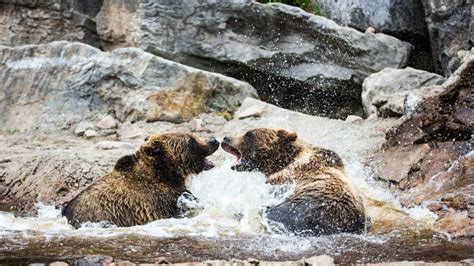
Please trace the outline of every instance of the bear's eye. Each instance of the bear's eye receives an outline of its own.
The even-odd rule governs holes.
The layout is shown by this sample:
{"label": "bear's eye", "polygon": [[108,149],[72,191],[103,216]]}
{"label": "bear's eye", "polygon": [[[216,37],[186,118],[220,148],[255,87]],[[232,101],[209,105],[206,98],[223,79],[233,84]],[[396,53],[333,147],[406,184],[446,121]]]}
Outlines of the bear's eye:
{"label": "bear's eye", "polygon": [[193,138],[190,138],[188,142],[189,147],[192,149],[197,149],[199,145],[198,146],[198,142]]}

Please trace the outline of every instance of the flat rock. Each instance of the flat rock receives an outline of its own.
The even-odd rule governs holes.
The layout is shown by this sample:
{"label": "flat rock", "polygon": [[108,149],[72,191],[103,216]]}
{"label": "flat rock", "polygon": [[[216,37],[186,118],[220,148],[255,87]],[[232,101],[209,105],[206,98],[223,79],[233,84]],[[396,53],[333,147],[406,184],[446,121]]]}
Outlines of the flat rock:
{"label": "flat rock", "polygon": [[398,117],[411,114],[416,107],[422,100],[442,91],[442,87],[435,85],[440,85],[446,80],[441,75],[408,67],[403,69],[386,68],[379,72],[372,74],[364,80],[362,88],[362,101],[367,115],[376,114],[382,117]]}
{"label": "flat rock", "polygon": [[96,127],[99,129],[113,129],[117,128],[118,125],[118,121],[113,117],[109,115],[105,117],[96,124]]}
{"label": "flat rock", "polygon": [[105,113],[113,113],[120,122],[141,120],[154,121],[163,120],[173,122],[184,122],[201,113],[210,112],[233,112],[245,97],[257,97],[255,89],[248,84],[228,77],[196,69],[172,62],[145,52],[137,48],[118,49],[112,52],[103,52],[88,45],[61,41],[42,45],[33,45],[14,47],[0,46],[0,78],[2,82],[2,95],[0,99],[0,110],[3,114],[0,118],[0,127],[21,130],[36,130],[49,132],[67,129],[73,124],[83,120],[96,121]]}
{"label": "flat rock", "polygon": [[179,0],[171,1],[129,1],[126,5],[120,0],[105,0],[103,7],[97,17],[98,32],[103,42],[103,47],[107,50],[128,46],[140,47],[149,52],[183,63],[247,81],[257,89],[262,99],[282,107],[307,113],[342,118],[361,110],[360,94],[362,81],[369,75],[379,71],[386,67],[398,68],[406,65],[411,45],[388,35],[380,34],[363,33],[347,27],[343,27],[328,19],[308,13],[298,8],[282,4],[262,4],[251,0],[237,1],[232,0],[214,1]]}

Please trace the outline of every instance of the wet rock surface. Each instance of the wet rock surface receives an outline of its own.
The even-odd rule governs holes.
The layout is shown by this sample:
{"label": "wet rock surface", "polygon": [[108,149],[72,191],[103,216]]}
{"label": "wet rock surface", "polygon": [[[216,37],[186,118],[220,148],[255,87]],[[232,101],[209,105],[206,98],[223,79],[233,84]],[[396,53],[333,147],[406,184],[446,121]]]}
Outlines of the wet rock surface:
{"label": "wet rock surface", "polygon": [[[255,89],[247,83],[220,75],[192,68],[172,62],[134,48],[126,48],[107,53],[84,44],[60,41],[42,45],[31,45],[14,48],[0,46],[0,77],[3,81],[0,103],[0,110],[3,114],[0,120],[2,128],[22,131],[29,130],[52,131],[65,130],[82,121],[98,121],[98,128],[102,127],[99,120],[109,113],[120,122],[142,120],[153,121],[162,120],[174,122],[186,121],[201,113],[210,112],[233,112],[246,97],[257,97]],[[75,134],[82,135],[90,126],[83,129],[78,126]],[[105,125],[110,128],[116,125]]]}
{"label": "wet rock surface", "polygon": [[0,2],[0,45],[15,46],[26,44],[38,44],[61,40],[76,41],[85,43],[96,47],[100,47],[101,43],[96,31],[95,15],[100,11],[103,0],[51,0],[33,1],[11,0],[4,0]]}
{"label": "wet rock surface", "polygon": [[472,99],[472,93],[474,86],[474,55],[471,53],[456,73],[440,86],[441,92],[425,99],[416,109],[414,114],[398,126],[388,131],[386,147],[375,158],[377,173],[380,178],[394,183],[396,193],[400,195],[401,201],[405,206],[425,205],[439,215],[439,220],[434,224],[437,229],[451,234],[455,236],[474,236],[474,221],[467,215],[474,205],[474,174],[472,165],[474,159],[472,138],[474,126],[474,107]]}
{"label": "wet rock surface", "polygon": [[[225,74],[248,82],[254,86],[264,100],[282,107],[308,113],[343,118],[350,114],[360,112],[361,107],[360,96],[362,80],[370,74],[381,70],[385,67],[397,68],[406,65],[411,46],[392,37],[382,34],[365,34],[349,28],[339,26],[331,20],[304,12],[300,9],[280,4],[265,5],[251,1],[158,1],[128,2],[107,0],[97,19],[99,33],[103,41],[105,49],[127,46],[136,46],[150,52],[182,63]],[[120,26],[115,24],[118,20],[122,20]]]}
{"label": "wet rock surface", "polygon": [[433,86],[436,85],[441,85],[445,80],[442,76],[432,73],[407,67],[409,68],[399,69],[386,68],[379,72],[373,74],[364,80],[362,92],[362,100],[366,115],[376,114],[382,117],[400,117],[403,115],[410,115],[416,107],[423,99],[438,93],[442,90],[442,86]]}

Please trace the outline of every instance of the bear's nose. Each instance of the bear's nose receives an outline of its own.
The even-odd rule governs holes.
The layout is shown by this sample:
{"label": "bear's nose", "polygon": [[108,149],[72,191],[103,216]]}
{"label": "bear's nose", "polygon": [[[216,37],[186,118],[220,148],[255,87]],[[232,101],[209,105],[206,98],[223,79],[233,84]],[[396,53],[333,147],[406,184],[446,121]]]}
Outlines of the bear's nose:
{"label": "bear's nose", "polygon": [[219,143],[216,139],[216,138],[213,137],[208,141],[209,145],[216,146],[214,145],[219,145]]}
{"label": "bear's nose", "polygon": [[223,142],[228,143],[231,141],[229,137],[224,137],[223,140]]}

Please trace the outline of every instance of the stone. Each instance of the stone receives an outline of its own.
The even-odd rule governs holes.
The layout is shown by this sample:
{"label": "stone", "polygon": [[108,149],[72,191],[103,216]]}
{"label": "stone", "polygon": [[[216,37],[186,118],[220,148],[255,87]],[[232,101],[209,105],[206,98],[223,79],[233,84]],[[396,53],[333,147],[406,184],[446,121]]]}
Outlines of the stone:
{"label": "stone", "polygon": [[374,33],[377,31],[372,27],[368,27],[367,29],[366,27],[365,33]]}
{"label": "stone", "polygon": [[380,117],[398,117],[411,114],[416,107],[423,99],[438,93],[443,89],[439,86],[432,86],[442,84],[445,80],[442,76],[432,73],[407,67],[403,69],[386,68],[379,72],[372,74],[364,80],[362,87],[362,100],[366,115],[376,114]]}
{"label": "stone", "polygon": [[304,260],[306,264],[317,266],[315,265],[328,266],[335,265],[334,260],[333,258],[327,255],[320,255],[318,256],[314,256],[309,258],[305,258]]}
{"label": "stone", "polygon": [[109,115],[105,117],[95,125],[99,129],[113,129],[117,128],[118,124],[117,120],[113,117]]}
{"label": "stone", "polygon": [[97,149],[107,150],[116,149],[134,149],[135,147],[135,146],[131,144],[126,142],[114,141],[101,141],[97,143],[93,146]]}
{"label": "stone", "polygon": [[440,92],[425,99],[416,107],[411,116],[397,127],[392,129],[387,135],[387,145],[407,145],[425,143],[432,141],[467,141],[471,139],[472,131],[474,124],[474,105],[472,99],[472,82],[474,75],[474,52],[471,52],[459,69],[435,90]]}
{"label": "stone", "polygon": [[102,5],[102,1],[90,0],[81,1],[75,0],[51,0],[33,1],[11,0],[4,0],[0,2],[0,45],[14,46],[18,46],[26,44],[33,44],[48,43],[53,41],[64,40],[82,42],[97,47],[101,46],[100,40],[97,35],[96,28],[95,17]]}
{"label": "stone", "polygon": [[457,56],[457,52],[461,50],[470,50],[474,41],[474,10],[471,0],[461,0],[457,1],[443,0],[422,0],[426,16],[426,21],[431,45],[431,49],[434,57],[437,71],[447,76],[451,75],[462,63]]}
{"label": "stone", "polygon": [[90,129],[86,130],[84,133],[84,137],[88,139],[93,138],[98,136],[98,135],[97,131]]}
{"label": "stone", "polygon": [[77,136],[82,136],[87,130],[94,129],[94,124],[88,121],[80,121],[76,126],[74,130],[74,134]]}
{"label": "stone", "polygon": [[420,144],[409,148],[403,147],[389,148],[380,153],[376,156],[378,160],[374,160],[375,166],[375,172],[377,177],[384,180],[396,183],[400,183],[403,179],[407,178],[409,173],[414,169],[419,167],[419,163],[430,150],[429,146],[425,144]]}
{"label": "stone", "polygon": [[370,0],[348,0],[344,1],[322,0],[318,0],[314,3],[318,5],[324,15],[340,24],[358,29],[362,31],[369,28],[376,29],[381,32],[393,35],[399,38],[403,35],[409,35],[412,37],[422,37],[427,35],[427,31],[424,19],[424,12],[422,4],[416,1],[390,0],[384,0],[375,2]]}
{"label": "stone", "polygon": [[103,52],[88,45],[61,41],[47,44],[16,47],[0,46],[0,77],[4,88],[0,101],[0,110],[3,114],[0,118],[0,128],[15,128],[21,130],[37,130],[47,132],[61,131],[80,121],[96,121],[103,117],[103,113],[113,113],[120,122],[145,120],[150,122],[161,120],[176,122],[188,121],[198,114],[208,112],[233,112],[246,97],[258,97],[255,89],[248,84],[228,77],[196,69],[172,62],[145,52],[137,48],[118,49],[112,52]]}
{"label": "stone", "polygon": [[363,118],[359,116],[351,115],[349,115],[345,120],[346,122],[354,124],[357,124],[363,121]]}
{"label": "stone", "polygon": [[147,51],[166,58],[196,67],[221,73],[248,82],[258,90],[261,99],[284,108],[336,118],[344,118],[361,110],[360,94],[362,81],[369,75],[379,71],[386,67],[398,68],[407,65],[411,45],[384,34],[365,34],[347,27],[341,27],[331,20],[305,12],[298,8],[282,4],[263,4],[253,1],[236,1],[232,0],[214,1],[179,0],[171,1],[132,1],[125,4],[120,0],[105,0],[103,7],[97,17],[98,32],[102,39],[104,49],[109,50],[119,47],[131,46],[140,47]]}
{"label": "stone", "polygon": [[239,119],[243,119],[251,117],[260,117],[262,114],[262,106],[254,105],[256,106],[252,106],[246,109],[239,109],[237,113],[236,111],[235,117]]}
{"label": "stone", "polygon": [[203,125],[203,121],[200,119],[195,118],[193,119],[189,122],[189,123],[192,128],[192,131],[197,132],[203,131],[204,129]]}

